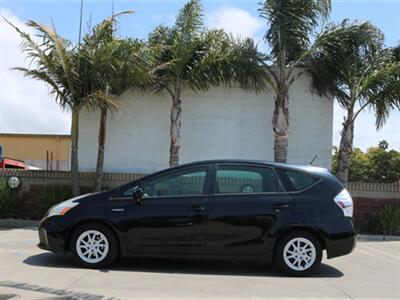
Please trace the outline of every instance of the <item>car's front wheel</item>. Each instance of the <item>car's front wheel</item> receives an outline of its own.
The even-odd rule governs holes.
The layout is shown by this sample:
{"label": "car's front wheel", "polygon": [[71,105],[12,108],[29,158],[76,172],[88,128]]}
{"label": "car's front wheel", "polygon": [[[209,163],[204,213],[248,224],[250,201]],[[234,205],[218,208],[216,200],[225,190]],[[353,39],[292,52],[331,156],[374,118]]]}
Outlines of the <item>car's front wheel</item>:
{"label": "car's front wheel", "polygon": [[74,258],[77,262],[86,267],[95,268],[100,268],[108,266],[115,260],[118,252],[118,244],[114,234],[109,228],[101,224],[94,223],[92,224],[85,224],[77,228],[74,232],[71,239],[71,251]]}
{"label": "car's front wheel", "polygon": [[280,271],[292,276],[305,276],[311,274],[320,265],[322,257],[322,248],[318,239],[312,234],[306,231],[298,230],[299,231],[294,231],[284,236],[278,243],[275,253],[275,264]]}

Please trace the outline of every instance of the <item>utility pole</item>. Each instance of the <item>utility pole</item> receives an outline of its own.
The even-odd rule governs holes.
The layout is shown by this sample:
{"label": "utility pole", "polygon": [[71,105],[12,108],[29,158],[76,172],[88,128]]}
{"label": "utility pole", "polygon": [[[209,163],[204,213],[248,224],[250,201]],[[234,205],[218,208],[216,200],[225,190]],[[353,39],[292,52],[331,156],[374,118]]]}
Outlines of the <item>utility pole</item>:
{"label": "utility pole", "polygon": [[82,33],[82,29],[83,13],[83,0],[81,0],[80,9],[80,21],[79,26],[78,43],[80,49],[81,37]]}

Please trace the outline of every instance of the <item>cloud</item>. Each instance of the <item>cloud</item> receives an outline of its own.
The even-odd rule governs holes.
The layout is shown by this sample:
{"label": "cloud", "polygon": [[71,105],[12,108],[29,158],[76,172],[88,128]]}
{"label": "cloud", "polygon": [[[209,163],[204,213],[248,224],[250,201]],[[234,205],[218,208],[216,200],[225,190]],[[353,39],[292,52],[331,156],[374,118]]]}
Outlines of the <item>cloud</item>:
{"label": "cloud", "polygon": [[[19,36],[13,28],[0,18],[0,126],[0,132],[23,133],[57,133],[62,134],[69,133],[70,129],[70,118],[69,113],[61,111],[59,107],[54,100],[49,94],[49,89],[44,83],[28,78],[24,77],[22,73],[10,69],[17,66],[29,66],[29,61],[21,51],[20,46],[21,40]],[[24,25],[22,21],[8,10],[0,8],[0,14],[25,32],[32,33],[32,30]]]}
{"label": "cloud", "polygon": [[[384,140],[388,141],[390,149],[400,150],[400,126],[399,122],[400,118],[400,112],[396,111],[392,112],[385,125],[381,129],[377,131],[375,125],[375,117],[372,111],[364,110],[357,118],[355,123],[354,142],[354,146],[360,148],[365,151],[369,147],[378,145],[379,141]],[[340,133],[345,112],[336,102],[334,108],[333,144],[338,146],[340,142]]]}
{"label": "cloud", "polygon": [[205,16],[207,17],[205,18],[207,27],[214,28],[223,29],[232,34],[236,36],[245,37],[250,37],[255,38],[257,33],[265,24],[256,16],[252,16],[248,11],[244,10],[231,6],[222,6]]}

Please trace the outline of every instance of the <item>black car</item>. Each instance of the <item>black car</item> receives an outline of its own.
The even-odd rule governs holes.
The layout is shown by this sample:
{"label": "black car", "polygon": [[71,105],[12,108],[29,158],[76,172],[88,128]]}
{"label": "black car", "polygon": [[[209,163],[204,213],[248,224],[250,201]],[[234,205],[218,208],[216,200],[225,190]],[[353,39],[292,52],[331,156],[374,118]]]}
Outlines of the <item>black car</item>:
{"label": "black car", "polygon": [[83,195],[61,203],[51,208],[40,223],[39,228],[40,248],[56,252],[69,253],[84,267],[100,268],[111,264],[118,257],[178,257],[220,259],[251,259],[275,263],[278,269],[290,275],[305,275],[315,270],[321,262],[322,252],[326,250],[328,259],[350,253],[355,246],[355,232],[352,221],[353,203],[351,196],[338,180],[325,169],[309,166],[298,166],[256,161],[214,160],[187,164],[161,171],[106,192]]}

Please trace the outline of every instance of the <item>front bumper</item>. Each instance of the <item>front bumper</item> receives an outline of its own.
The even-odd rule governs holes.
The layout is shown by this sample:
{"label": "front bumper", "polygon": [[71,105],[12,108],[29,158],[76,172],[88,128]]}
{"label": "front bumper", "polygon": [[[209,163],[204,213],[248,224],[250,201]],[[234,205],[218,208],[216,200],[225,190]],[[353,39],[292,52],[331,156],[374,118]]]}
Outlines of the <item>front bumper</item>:
{"label": "front bumper", "polygon": [[64,253],[66,249],[65,244],[65,239],[67,235],[67,230],[61,221],[62,217],[58,216],[54,216],[47,218],[43,219],[39,224],[38,230],[39,242],[37,246],[41,249],[58,253]]}
{"label": "front bumper", "polygon": [[39,227],[38,230],[39,239],[39,243],[36,245],[41,249],[51,251],[48,240],[47,236],[47,232],[45,228],[43,227]]}

